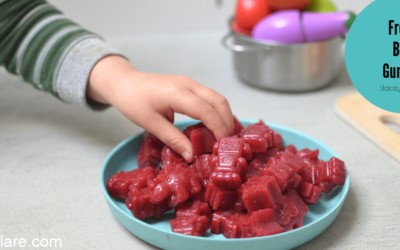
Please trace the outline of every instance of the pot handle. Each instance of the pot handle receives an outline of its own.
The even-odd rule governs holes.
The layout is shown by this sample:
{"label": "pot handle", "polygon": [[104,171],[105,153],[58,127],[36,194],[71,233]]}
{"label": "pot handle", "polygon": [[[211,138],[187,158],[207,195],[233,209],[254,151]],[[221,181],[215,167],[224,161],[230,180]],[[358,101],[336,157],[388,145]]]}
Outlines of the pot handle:
{"label": "pot handle", "polygon": [[233,31],[231,31],[223,37],[222,41],[222,45],[227,49],[231,51],[238,52],[252,51],[259,50],[270,50],[270,48],[266,46],[263,48],[253,46],[237,45],[238,44],[229,43],[228,40],[233,37]]}

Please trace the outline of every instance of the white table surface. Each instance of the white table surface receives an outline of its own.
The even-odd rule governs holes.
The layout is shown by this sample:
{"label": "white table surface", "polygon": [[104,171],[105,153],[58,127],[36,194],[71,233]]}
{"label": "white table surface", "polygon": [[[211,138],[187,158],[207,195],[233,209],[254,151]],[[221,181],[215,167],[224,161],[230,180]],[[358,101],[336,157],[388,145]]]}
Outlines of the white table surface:
{"label": "white table surface", "polygon": [[[139,127],[131,124],[114,109],[98,113],[62,103],[50,95],[36,90],[0,68],[0,236],[12,238],[24,238],[28,241],[34,238],[61,238],[63,249],[157,249],[131,234],[113,217],[102,194],[99,178],[101,166],[108,153],[121,141],[141,131]],[[131,39],[116,39],[109,41],[130,58],[131,62],[141,70],[162,73],[186,75],[226,96],[230,102],[233,112],[237,117],[257,119],[282,124],[304,132],[324,142],[340,155],[345,162],[350,174],[351,183],[349,192],[342,209],[337,218],[325,232],[297,249],[399,249],[400,239],[400,164],[394,160],[339,118],[334,111],[334,102],[338,97],[355,91],[344,65],[339,79],[331,86],[320,91],[300,94],[284,94],[259,90],[244,84],[236,77],[233,70],[231,54],[220,46],[221,33],[194,33],[185,35],[150,37]],[[176,120],[186,119],[179,115]]]}

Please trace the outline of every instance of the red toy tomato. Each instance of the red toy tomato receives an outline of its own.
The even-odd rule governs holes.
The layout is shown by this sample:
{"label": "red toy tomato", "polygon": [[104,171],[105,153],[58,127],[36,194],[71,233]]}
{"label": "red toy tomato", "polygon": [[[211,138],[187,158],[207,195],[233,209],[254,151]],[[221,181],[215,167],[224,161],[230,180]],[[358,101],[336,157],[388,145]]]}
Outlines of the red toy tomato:
{"label": "red toy tomato", "polygon": [[236,22],[238,26],[242,29],[246,30],[251,31],[256,24],[263,18],[270,14],[271,12],[268,6],[267,0],[238,0],[236,7]]}
{"label": "red toy tomato", "polygon": [[304,9],[310,4],[311,0],[267,0],[268,4],[271,9],[271,10],[276,11],[291,9],[295,9],[302,10]]}

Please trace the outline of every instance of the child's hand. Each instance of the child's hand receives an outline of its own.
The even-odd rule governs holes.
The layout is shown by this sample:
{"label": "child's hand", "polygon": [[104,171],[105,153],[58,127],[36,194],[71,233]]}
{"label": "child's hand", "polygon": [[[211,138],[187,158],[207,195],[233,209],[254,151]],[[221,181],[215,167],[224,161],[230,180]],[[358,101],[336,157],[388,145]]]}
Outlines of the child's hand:
{"label": "child's hand", "polygon": [[185,76],[156,74],[140,72],[125,59],[118,56],[108,56],[99,61],[92,70],[88,83],[87,94],[88,98],[95,101],[112,105],[133,122],[156,136],[173,149],[184,157],[188,162],[192,161],[193,155],[190,141],[180,130],[173,125],[174,117],[174,111],[202,121],[214,134],[217,140],[233,133],[233,118],[229,104],[225,97]]}

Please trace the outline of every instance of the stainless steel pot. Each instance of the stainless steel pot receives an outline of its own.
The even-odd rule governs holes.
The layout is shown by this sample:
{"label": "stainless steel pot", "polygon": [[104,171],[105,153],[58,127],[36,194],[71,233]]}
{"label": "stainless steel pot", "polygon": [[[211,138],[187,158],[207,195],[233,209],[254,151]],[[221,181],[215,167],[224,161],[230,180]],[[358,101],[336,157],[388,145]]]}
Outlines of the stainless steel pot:
{"label": "stainless steel pot", "polygon": [[276,91],[293,92],[297,92],[314,90],[328,85],[339,75],[343,60],[342,44],[343,38],[339,36],[327,41],[313,43],[295,44],[288,45],[258,42],[250,38],[232,31],[222,39],[224,47],[234,52],[233,55],[234,65],[237,75],[245,82],[258,87]]}

